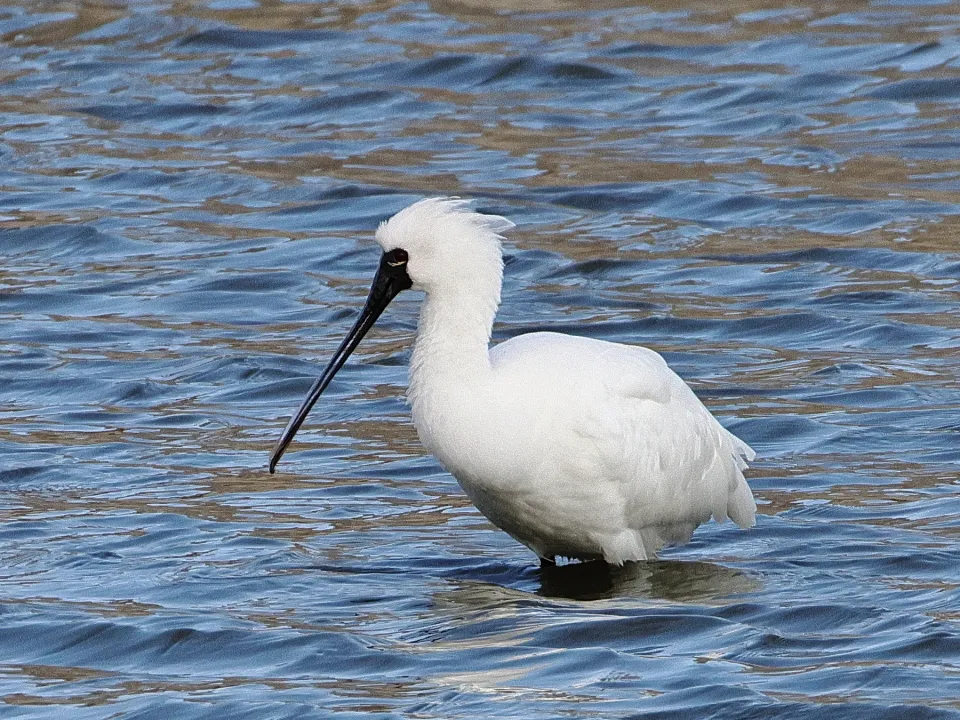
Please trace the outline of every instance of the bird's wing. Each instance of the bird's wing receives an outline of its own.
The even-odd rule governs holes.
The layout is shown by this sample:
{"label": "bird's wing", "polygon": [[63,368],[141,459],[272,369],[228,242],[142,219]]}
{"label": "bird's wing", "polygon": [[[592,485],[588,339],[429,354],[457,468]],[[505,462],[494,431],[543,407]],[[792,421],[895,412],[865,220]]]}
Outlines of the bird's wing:
{"label": "bird's wing", "polygon": [[682,523],[699,524],[712,517],[721,522],[729,517],[742,526],[753,525],[756,505],[741,472],[755,455],[749,446],[734,436],[718,422],[681,378],[674,373],[657,353],[643,348],[615,345],[603,355],[603,363],[608,369],[601,372],[606,392],[606,409],[580,425],[581,435],[592,438],[610,473],[619,473],[624,485],[626,515],[631,525]]}
{"label": "bird's wing", "polygon": [[568,432],[556,432],[556,437],[579,448],[578,453],[559,450],[555,455],[571,475],[616,487],[624,508],[626,524],[635,527],[676,524],[697,525],[713,517],[719,521],[730,518],[744,527],[754,524],[756,504],[741,472],[755,455],[750,447],[722,427],[682,379],[673,372],[659,354],[646,348],[562,335],[540,333],[513,348],[529,360],[535,346],[540,357],[539,368],[542,377],[566,378],[573,385],[564,392],[569,404],[563,423]]}

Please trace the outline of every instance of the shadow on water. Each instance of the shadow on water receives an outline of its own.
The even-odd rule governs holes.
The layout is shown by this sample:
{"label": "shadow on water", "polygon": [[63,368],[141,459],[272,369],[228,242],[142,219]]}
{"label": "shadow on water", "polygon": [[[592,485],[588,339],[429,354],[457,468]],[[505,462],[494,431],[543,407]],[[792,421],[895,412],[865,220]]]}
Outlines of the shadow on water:
{"label": "shadow on water", "polygon": [[687,562],[659,560],[614,567],[601,562],[578,563],[541,568],[539,572],[540,586],[538,594],[546,597],[579,600],[597,600],[618,597],[645,597],[676,602],[705,602],[737,594],[754,592],[762,586],[758,579],[734,568],[705,562]]}

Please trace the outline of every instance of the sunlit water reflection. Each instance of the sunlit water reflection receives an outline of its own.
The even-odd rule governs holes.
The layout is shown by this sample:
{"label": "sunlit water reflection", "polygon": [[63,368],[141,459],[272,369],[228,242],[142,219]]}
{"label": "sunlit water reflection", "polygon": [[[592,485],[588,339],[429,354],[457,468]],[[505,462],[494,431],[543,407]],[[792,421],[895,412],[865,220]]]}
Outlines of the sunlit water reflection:
{"label": "sunlit water reflection", "polygon": [[[225,718],[385,717],[960,718],[959,366],[960,236],[960,19],[950,3],[885,2],[794,5],[600,2],[291,3],[263,2],[116,3],[24,2],[0,6],[0,304],[4,331],[0,340],[0,692],[6,717]],[[378,256],[370,237],[377,223],[416,198],[457,193],[514,220],[497,340],[543,327],[655,347],[760,457],[749,477],[762,508],[755,530],[709,525],[657,563],[619,570],[572,566],[540,571],[527,551],[489,526],[416,442],[402,397],[417,298],[401,296],[328,392],[275,477],[264,471],[270,445],[355,314]]]}

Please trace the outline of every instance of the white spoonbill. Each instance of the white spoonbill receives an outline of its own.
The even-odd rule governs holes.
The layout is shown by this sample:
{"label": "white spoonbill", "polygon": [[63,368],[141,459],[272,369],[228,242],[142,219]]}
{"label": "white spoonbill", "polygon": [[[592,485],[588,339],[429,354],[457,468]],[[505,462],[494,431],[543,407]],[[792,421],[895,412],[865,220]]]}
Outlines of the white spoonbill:
{"label": "white spoonbill", "polygon": [[748,445],[723,428],[663,358],[651,349],[550,332],[527,333],[489,348],[494,318],[500,302],[503,267],[500,235],[514,224],[502,217],[475,213],[465,199],[437,198],[416,202],[380,225],[375,237],[384,251],[365,306],[355,324],[280,437],[270,459],[271,472],[320,395],[392,299],[409,287],[425,292],[410,367],[407,397],[420,441],[458,481],[473,503],[491,521],[550,564],[560,557],[620,564],[652,558],[663,544],[687,542],[695,528],[710,519],[731,519],[744,528],[755,524],[756,503],[742,473],[755,454]]}

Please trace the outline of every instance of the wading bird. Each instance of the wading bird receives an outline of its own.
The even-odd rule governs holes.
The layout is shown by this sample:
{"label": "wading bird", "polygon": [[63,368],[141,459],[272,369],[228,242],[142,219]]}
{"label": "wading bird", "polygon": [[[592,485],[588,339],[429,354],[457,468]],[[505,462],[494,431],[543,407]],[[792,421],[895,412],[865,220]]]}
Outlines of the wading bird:
{"label": "wading bird", "polygon": [[501,234],[514,224],[502,217],[476,213],[464,199],[436,198],[416,202],[380,225],[375,238],[384,251],[367,300],[359,317],[279,439],[270,459],[270,473],[326,387],[392,299],[408,287],[425,292],[411,361],[407,395],[419,440],[457,480],[476,507],[493,523],[533,551],[547,565],[559,557],[619,564],[651,558],[664,543],[686,543],[696,527],[710,519],[731,519],[743,528],[754,524],[756,504],[742,473],[754,450],[723,427],[657,353],[645,348],[550,332],[524,334],[490,348],[491,333],[500,298],[503,271]]}

